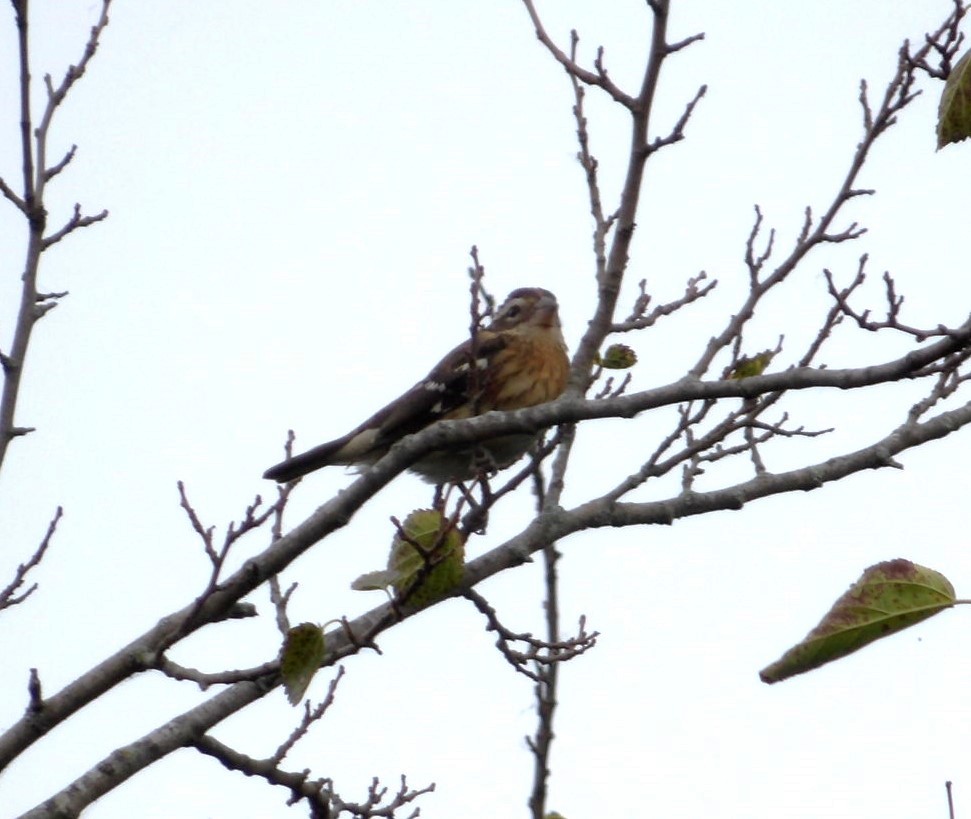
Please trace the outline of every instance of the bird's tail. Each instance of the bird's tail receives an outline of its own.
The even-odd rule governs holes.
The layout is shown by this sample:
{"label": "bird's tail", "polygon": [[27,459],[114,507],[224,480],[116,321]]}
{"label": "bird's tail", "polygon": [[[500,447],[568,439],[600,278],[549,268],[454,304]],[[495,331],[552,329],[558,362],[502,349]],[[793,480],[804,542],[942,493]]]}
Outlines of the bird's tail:
{"label": "bird's tail", "polygon": [[334,460],[334,456],[346,441],[341,438],[315,447],[303,453],[285,460],[271,467],[264,472],[262,477],[282,483],[294,480],[316,470],[340,462]]}

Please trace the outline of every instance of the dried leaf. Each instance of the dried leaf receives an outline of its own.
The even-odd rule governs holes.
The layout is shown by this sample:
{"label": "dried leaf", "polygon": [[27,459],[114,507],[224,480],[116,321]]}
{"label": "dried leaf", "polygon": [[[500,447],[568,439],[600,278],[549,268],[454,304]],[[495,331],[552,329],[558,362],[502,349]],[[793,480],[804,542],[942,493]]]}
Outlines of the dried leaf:
{"label": "dried leaf", "polygon": [[876,640],[902,630],[954,605],[955,593],[952,585],[942,574],[904,559],[897,559],[880,563],[866,569],[861,577],[835,604],[819,624],[801,642],[790,649],[778,660],[762,670],[759,675],[763,682],[773,683],[813,669],[854,652]]}

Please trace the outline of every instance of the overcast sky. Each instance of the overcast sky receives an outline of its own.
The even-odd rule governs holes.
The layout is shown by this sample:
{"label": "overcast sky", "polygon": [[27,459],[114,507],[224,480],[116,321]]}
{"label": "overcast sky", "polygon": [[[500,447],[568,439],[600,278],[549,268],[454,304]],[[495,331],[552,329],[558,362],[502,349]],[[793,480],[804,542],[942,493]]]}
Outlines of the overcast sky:
{"label": "overcast sky", "polygon": [[[17,421],[39,431],[12,444],[0,481],[0,587],[39,541],[57,504],[66,510],[32,601],[0,617],[0,726],[22,714],[30,666],[51,694],[198,593],[208,578],[208,564],[177,503],[180,478],[207,524],[222,526],[269,486],[259,475],[279,458],[288,427],[305,447],[341,435],[416,380],[467,331],[467,251],[475,243],[495,294],[532,284],[556,291],[570,347],[582,334],[595,295],[590,223],[566,76],[537,42],[521,3],[436,0],[117,2],[99,52],[53,126],[52,154],[78,144],[77,159],[48,192],[52,224],[67,218],[74,201],[111,218],[63,242],[43,259],[41,289],[72,292],[35,330]],[[968,707],[967,612],[957,609],[817,672],[768,688],[756,673],[802,636],[868,564],[901,556],[943,571],[965,597],[971,586],[966,539],[968,432],[902,455],[905,468],[858,475],[823,489],[659,527],[585,533],[562,543],[564,631],[583,613],[602,636],[596,649],[562,668],[549,806],[571,819],[613,816],[900,819],[946,815],[944,780],[954,779],[959,811],[971,804],[967,762]],[[936,27],[952,6],[947,0],[672,2],[670,37],[707,36],[665,64],[652,135],[664,135],[702,82],[710,86],[682,142],[651,159],[622,309],[627,310],[642,277],[660,302],[675,298],[701,269],[721,282],[709,301],[628,342],[639,354],[634,390],[677,379],[736,307],[747,283],[742,254],[757,202],[785,252],[801,227],[803,208],[826,209],[860,138],[859,79],[881,95],[902,41]],[[382,652],[351,658],[334,707],[286,763],[334,778],[345,799],[361,798],[371,777],[438,787],[418,804],[430,819],[525,817],[532,765],[522,737],[535,728],[531,684],[507,666],[469,603],[450,600],[381,637]],[[827,307],[823,268],[848,281],[862,252],[870,253],[870,303],[880,306],[880,273],[893,272],[913,325],[958,324],[967,317],[967,143],[934,152],[938,83],[924,82],[924,94],[881,143],[859,184],[877,189],[846,212],[870,230],[860,241],[815,252],[746,333],[753,352],[785,335],[791,363]],[[79,713],[0,775],[0,815],[18,815],[101,759],[209,694],[147,674]],[[285,805],[286,794],[185,750],[140,774],[85,813],[94,819],[261,819],[306,815]],[[360,614],[383,599],[348,589],[354,577],[385,562],[390,517],[429,503],[428,487],[403,475],[339,533],[296,562],[283,580],[301,582],[290,609],[293,622]],[[783,443],[763,454],[775,472],[864,446],[901,423],[922,388],[907,384],[863,394],[799,396],[788,405],[797,424],[837,430],[824,437]],[[540,3],[550,33],[564,46],[576,26],[586,65],[602,44],[613,79],[634,91],[646,54],[650,20],[642,1]],[[667,414],[655,420],[593,422],[582,429],[566,505],[586,500],[635,468],[672,423]],[[270,616],[205,629],[172,653],[178,662],[211,670],[257,664],[275,656],[279,639]],[[34,0],[35,79],[76,61],[98,3]],[[299,716],[277,692],[212,732],[254,758],[271,754]],[[530,565],[493,578],[481,588],[512,629],[541,630],[541,571]],[[0,15],[0,175],[18,182],[15,31],[9,8]],[[610,209],[627,157],[626,117],[590,91],[587,115]],[[25,230],[11,206],[0,207],[0,346],[10,342]],[[823,357],[828,366],[852,366],[901,354],[904,342],[845,330]],[[309,477],[293,496],[289,521],[294,525],[351,479],[338,467]],[[531,499],[524,494],[469,549],[479,555],[527,524]],[[710,488],[749,474],[742,464],[713,474]],[[677,487],[662,483],[637,498],[664,498]],[[273,612],[262,590],[251,597],[264,615]],[[233,564],[266,545],[255,537]],[[309,690],[323,697],[329,670]]]}

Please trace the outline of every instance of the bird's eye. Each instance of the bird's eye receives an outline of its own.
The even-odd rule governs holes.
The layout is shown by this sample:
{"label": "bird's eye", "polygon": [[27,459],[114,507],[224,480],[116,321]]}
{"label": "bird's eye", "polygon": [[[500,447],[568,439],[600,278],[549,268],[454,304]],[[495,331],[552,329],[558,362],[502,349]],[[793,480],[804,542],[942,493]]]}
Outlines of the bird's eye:
{"label": "bird's eye", "polygon": [[521,306],[517,304],[513,304],[508,307],[505,313],[505,317],[510,319],[514,319],[518,317],[522,310]]}

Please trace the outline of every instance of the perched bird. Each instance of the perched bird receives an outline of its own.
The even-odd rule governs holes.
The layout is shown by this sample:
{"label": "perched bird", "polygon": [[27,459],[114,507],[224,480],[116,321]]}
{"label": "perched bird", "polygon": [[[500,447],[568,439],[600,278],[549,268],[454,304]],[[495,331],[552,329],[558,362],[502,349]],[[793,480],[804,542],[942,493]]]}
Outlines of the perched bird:
{"label": "perched bird", "polygon": [[[277,464],[266,471],[263,477],[285,483],[327,465],[368,465],[378,460],[401,438],[421,430],[438,420],[468,418],[493,410],[512,410],[537,405],[557,398],[566,386],[569,368],[566,346],[561,331],[555,295],[542,288],[521,288],[513,291],[499,308],[490,324],[447,354],[425,378],[346,435]],[[463,449],[431,452],[410,467],[428,481],[438,484],[468,480],[481,472],[504,468],[525,454],[537,437],[529,433],[497,437]]]}

